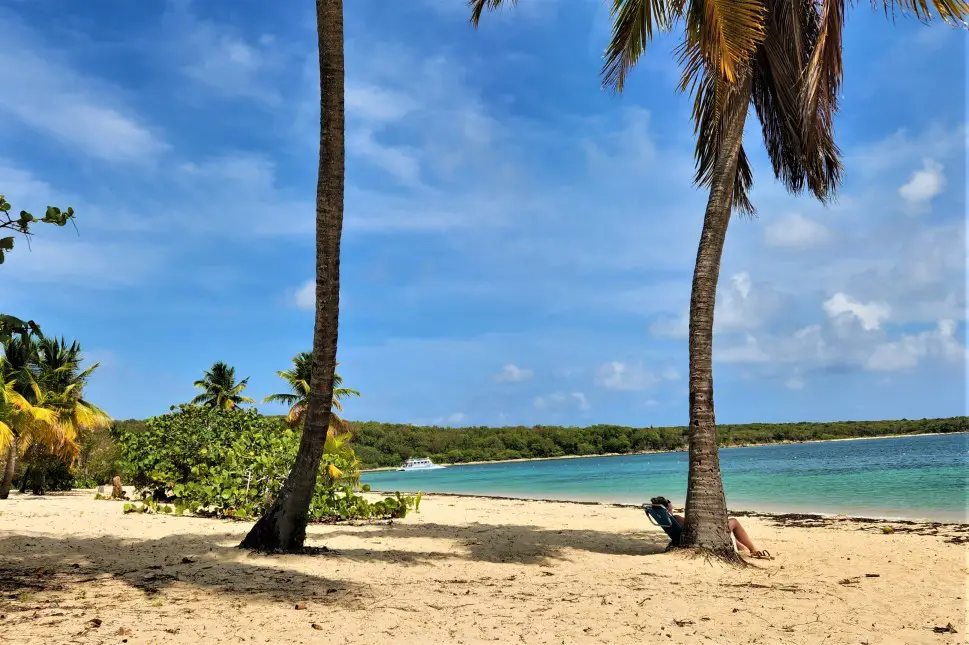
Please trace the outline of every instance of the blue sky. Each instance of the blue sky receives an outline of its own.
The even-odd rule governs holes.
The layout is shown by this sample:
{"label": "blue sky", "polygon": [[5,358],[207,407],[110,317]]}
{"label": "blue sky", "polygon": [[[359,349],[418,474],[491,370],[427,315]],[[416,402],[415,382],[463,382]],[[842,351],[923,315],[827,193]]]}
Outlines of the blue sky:
{"label": "blue sky", "polygon": [[[683,424],[687,419],[685,315],[705,196],[693,187],[689,98],[674,92],[677,75],[669,38],[655,43],[619,98],[601,91],[597,74],[609,27],[605,3],[592,0],[525,0],[472,31],[462,1],[347,1],[347,183],[339,360],[343,376],[365,395],[347,406],[349,418],[454,425],[620,423],[634,425]],[[312,2],[109,0],[83,3],[51,0],[10,0],[0,4],[0,189],[17,209],[72,204],[81,232],[45,228],[7,257],[1,310],[40,321],[47,333],[77,338],[100,365],[88,394],[117,418],[152,416],[195,395],[191,383],[217,359],[234,364],[255,399],[280,389],[274,372],[311,344],[314,204],[319,115],[315,25]],[[773,182],[753,117],[745,140],[754,164],[757,219],[732,222],[722,268],[715,347],[717,411],[721,422],[915,418],[965,414],[966,35],[958,30],[901,19],[894,26],[878,11],[859,6],[848,14],[845,49],[845,92],[836,128],[847,171],[838,202],[830,207],[787,194]]]}

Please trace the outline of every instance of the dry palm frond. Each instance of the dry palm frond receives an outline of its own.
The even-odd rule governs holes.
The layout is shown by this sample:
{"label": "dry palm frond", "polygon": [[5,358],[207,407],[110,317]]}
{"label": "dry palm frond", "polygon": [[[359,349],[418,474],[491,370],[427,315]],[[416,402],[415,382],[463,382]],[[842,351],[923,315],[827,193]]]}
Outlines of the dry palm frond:
{"label": "dry palm frond", "polygon": [[[473,26],[478,27],[482,15],[485,10],[492,11],[498,10],[504,5],[506,0],[468,0],[468,6],[472,9],[470,21]],[[513,5],[517,5],[517,0],[507,0],[507,2]]]}
{"label": "dry palm frond", "polygon": [[668,31],[674,23],[675,18],[669,2],[665,0],[613,0],[611,11],[613,20],[612,35],[604,56],[605,60],[601,73],[603,85],[621,93],[627,76],[645,50],[648,42],[652,40],[654,31]]}

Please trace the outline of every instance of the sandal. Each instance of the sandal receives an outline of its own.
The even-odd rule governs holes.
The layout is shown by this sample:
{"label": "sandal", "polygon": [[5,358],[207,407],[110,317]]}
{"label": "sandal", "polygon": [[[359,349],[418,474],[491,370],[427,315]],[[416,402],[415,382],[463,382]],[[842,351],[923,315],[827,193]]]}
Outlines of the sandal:
{"label": "sandal", "polygon": [[750,554],[753,558],[773,560],[773,556],[766,550],[762,550]]}

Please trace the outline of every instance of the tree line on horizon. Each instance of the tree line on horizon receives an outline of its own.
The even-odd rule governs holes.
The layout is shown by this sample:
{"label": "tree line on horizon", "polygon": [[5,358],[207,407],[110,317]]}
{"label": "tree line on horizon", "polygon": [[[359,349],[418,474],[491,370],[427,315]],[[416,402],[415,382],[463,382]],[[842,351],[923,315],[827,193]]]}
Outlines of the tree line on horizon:
{"label": "tree line on horizon", "polygon": [[[585,427],[540,426],[474,427],[453,428],[368,421],[346,421],[345,426],[351,437],[349,444],[363,468],[395,467],[412,457],[429,457],[438,463],[453,463],[570,456],[588,456],[644,452],[685,450],[688,444],[688,428],[684,426],[654,427],[633,427],[601,424]],[[969,417],[906,420],[724,424],[718,426],[718,443],[719,447],[915,434],[943,434],[969,431]],[[114,435],[137,433],[147,427],[147,421],[130,419],[115,422]]]}

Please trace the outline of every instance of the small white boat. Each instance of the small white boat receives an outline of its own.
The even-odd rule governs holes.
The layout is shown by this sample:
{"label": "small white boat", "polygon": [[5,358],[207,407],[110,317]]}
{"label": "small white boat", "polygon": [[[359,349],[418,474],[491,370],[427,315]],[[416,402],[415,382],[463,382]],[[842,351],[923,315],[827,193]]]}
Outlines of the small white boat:
{"label": "small white boat", "polygon": [[442,469],[446,467],[444,466],[435,464],[428,458],[412,458],[407,460],[403,466],[397,469],[399,471],[418,471]]}

